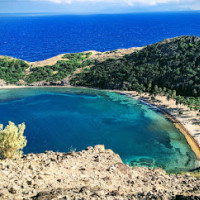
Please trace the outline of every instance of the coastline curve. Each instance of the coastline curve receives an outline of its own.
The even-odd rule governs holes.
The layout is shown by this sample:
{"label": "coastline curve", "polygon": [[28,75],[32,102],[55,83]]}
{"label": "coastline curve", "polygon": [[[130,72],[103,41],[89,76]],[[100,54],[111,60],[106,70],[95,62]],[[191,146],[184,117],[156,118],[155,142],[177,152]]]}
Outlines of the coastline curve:
{"label": "coastline curve", "polygon": [[[156,109],[160,112],[173,123],[178,130],[183,134],[186,139],[187,142],[191,148],[193,152],[194,152],[198,162],[198,168],[200,165],[200,134],[197,141],[196,139],[195,139],[192,132],[187,129],[181,120],[177,119],[177,116],[175,116],[170,112],[166,109],[163,107],[165,106],[164,104],[158,105],[152,102],[151,102],[150,98],[143,98],[144,94],[140,95],[136,92],[134,91],[130,91],[110,90],[105,90],[103,91],[115,92],[120,94],[125,95],[131,98],[133,98],[140,101],[140,102]],[[7,89],[26,88],[31,88],[50,87],[48,86],[20,86],[10,85],[8,86],[1,86],[0,89]],[[62,87],[73,88],[77,88],[77,87],[71,86],[50,86],[53,87]],[[86,87],[78,87],[79,88],[88,88]],[[96,89],[98,88],[94,88],[92,89]]]}
{"label": "coastline curve", "polygon": [[198,141],[194,138],[192,133],[185,127],[181,121],[177,119],[177,117],[172,114],[168,111],[166,110],[162,107],[151,102],[150,103],[150,99],[147,100],[146,98],[145,101],[142,97],[142,95],[139,95],[137,92],[133,91],[114,91],[116,92],[124,95],[124,94],[129,97],[138,100],[142,103],[147,105],[156,109],[160,112],[173,123],[178,130],[183,134],[186,139],[187,142],[191,148],[193,152],[194,152],[198,162],[199,167],[200,165],[200,146]]}

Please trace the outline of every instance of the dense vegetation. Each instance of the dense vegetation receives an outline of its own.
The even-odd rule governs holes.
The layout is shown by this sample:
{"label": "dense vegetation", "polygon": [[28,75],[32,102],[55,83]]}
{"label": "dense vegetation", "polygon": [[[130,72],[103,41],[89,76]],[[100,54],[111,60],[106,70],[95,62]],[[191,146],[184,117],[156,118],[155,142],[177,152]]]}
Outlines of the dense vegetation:
{"label": "dense vegetation", "polygon": [[85,67],[92,64],[94,62],[93,61],[86,59],[91,55],[90,51],[89,53],[65,54],[63,57],[63,58],[67,58],[69,60],[59,60],[55,65],[42,67],[37,67],[32,69],[31,74],[27,76],[25,80],[26,80],[27,83],[31,83],[46,80],[44,81],[50,82],[54,82],[61,81],[69,75],[74,73],[73,72],[78,68],[80,68]]}
{"label": "dense vegetation", "polygon": [[4,79],[7,83],[13,84],[20,80],[24,78],[24,72],[29,66],[28,64],[21,60],[16,59],[12,59],[8,57],[2,57],[4,58],[0,58],[0,79]]}
{"label": "dense vegetation", "polygon": [[156,94],[162,94],[166,95],[170,98],[176,98],[178,103],[184,103],[192,106],[192,108],[199,109],[200,107],[200,98],[196,98],[200,96],[200,37],[183,36],[177,38],[169,39],[146,47],[139,51],[133,53],[117,60],[109,59],[102,63],[97,64],[90,70],[85,71],[82,73],[77,75],[71,82],[73,85],[95,87],[105,89],[135,90],[141,92],[145,92],[145,91]]}

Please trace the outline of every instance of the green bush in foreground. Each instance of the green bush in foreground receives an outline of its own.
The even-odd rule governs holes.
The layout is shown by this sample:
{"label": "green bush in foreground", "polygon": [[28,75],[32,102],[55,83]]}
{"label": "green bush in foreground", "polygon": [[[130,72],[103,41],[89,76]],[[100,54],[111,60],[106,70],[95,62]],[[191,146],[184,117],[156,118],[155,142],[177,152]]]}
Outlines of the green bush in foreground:
{"label": "green bush in foreground", "polygon": [[22,155],[23,152],[22,149],[26,146],[27,142],[25,135],[24,137],[23,134],[25,129],[25,125],[24,123],[20,124],[17,127],[13,122],[9,122],[9,123],[3,130],[3,126],[4,125],[0,124],[0,158],[2,159],[11,158],[9,159],[18,158]]}

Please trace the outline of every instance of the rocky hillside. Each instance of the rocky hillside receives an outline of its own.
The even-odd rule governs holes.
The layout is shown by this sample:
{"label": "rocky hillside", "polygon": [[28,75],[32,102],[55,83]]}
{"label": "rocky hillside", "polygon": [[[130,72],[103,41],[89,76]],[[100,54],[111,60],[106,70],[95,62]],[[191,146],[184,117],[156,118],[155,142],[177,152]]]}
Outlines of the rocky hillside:
{"label": "rocky hillside", "polygon": [[161,169],[151,169],[139,167],[131,168],[123,164],[119,156],[111,150],[105,150],[104,146],[99,145],[94,147],[89,147],[85,150],[79,152],[61,153],[47,152],[43,154],[29,154],[18,160],[8,160],[0,161],[0,199],[3,200],[14,199],[18,200],[23,199],[46,200],[53,199],[76,199],[89,200],[106,199],[110,200],[141,199],[200,199],[200,179],[193,178],[188,174],[184,176],[178,175],[167,175],[166,172]]}

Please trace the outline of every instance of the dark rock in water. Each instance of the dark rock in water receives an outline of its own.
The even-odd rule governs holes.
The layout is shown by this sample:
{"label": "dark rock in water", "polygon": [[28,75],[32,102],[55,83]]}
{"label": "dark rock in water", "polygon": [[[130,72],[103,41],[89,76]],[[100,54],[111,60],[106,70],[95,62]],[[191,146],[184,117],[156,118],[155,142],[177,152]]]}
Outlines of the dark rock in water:
{"label": "dark rock in water", "polygon": [[154,160],[150,158],[140,158],[137,160],[132,160],[130,164],[130,166],[142,166],[151,167],[155,167],[155,160]]}

